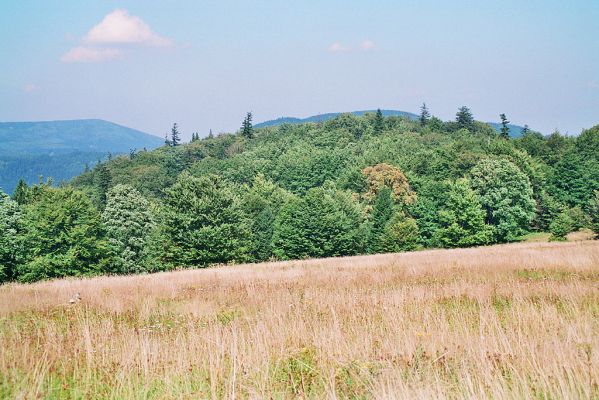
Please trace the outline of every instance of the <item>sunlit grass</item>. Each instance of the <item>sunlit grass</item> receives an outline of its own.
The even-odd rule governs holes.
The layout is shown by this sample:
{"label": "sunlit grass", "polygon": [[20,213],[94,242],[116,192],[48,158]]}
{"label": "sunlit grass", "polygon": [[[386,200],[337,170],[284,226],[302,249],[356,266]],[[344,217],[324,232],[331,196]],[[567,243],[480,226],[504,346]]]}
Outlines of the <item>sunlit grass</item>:
{"label": "sunlit grass", "polygon": [[[472,249],[423,251],[414,253],[278,263],[182,271],[142,276],[60,280],[29,285],[0,286],[0,398],[135,398],[437,398],[599,398],[599,241],[585,241],[568,243],[529,243]],[[82,301],[74,305],[67,304],[74,292],[81,292]]]}

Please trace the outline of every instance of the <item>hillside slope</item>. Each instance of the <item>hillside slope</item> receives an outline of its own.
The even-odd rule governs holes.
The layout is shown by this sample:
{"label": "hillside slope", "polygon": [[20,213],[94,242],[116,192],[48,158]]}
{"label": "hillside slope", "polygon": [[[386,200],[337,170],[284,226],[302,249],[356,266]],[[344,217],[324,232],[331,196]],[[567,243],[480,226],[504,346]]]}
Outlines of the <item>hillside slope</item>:
{"label": "hillside slope", "polygon": [[83,171],[86,164],[90,165],[104,158],[110,153],[122,153],[141,148],[154,149],[163,143],[162,139],[146,133],[103,120],[80,120],[28,122],[0,122],[0,187],[9,192],[13,190],[20,177],[30,183],[37,182],[39,176],[52,177],[55,182],[69,179]]}

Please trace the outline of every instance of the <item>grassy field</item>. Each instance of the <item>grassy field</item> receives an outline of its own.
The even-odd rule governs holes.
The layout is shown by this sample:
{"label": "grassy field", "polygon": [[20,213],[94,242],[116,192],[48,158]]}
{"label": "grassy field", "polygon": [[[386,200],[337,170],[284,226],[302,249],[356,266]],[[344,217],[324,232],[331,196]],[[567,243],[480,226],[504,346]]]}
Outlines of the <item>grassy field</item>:
{"label": "grassy field", "polygon": [[[214,268],[142,276],[60,280],[29,285],[0,286],[0,398],[96,399],[277,398],[486,398],[579,399],[599,398],[599,240],[562,243],[527,243],[472,249],[423,251],[413,253]],[[82,301],[69,305],[69,298],[80,291]]]}

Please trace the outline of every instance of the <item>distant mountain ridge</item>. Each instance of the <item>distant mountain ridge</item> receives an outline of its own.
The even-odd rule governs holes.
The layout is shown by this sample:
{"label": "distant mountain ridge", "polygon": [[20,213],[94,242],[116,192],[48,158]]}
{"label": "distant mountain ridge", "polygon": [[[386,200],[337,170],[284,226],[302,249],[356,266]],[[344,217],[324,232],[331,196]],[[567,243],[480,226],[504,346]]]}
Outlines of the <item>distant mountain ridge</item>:
{"label": "distant mountain ridge", "polygon": [[140,150],[145,147],[150,150],[163,145],[163,139],[146,133],[107,121],[96,119],[75,120],[23,122],[0,122],[0,188],[9,193],[13,190],[20,177],[31,183],[37,182],[40,176],[53,178],[55,182],[70,179],[83,171],[86,165],[91,165],[110,154],[127,153],[132,149]]}
{"label": "distant mountain ridge", "polygon": [[[314,122],[323,122],[334,118],[343,113],[344,112],[332,113],[320,114],[304,118],[288,117],[282,117],[272,120],[265,121],[254,125],[257,128],[275,126],[287,123],[290,124],[296,124]],[[418,114],[397,110],[380,110],[384,116],[403,116],[414,120],[419,118]],[[510,131],[510,137],[517,137],[521,136],[521,133],[524,128],[518,125],[508,124]],[[357,116],[362,116],[367,113],[375,113],[377,110],[364,110],[360,111],[347,112]],[[496,122],[488,122],[488,124],[498,131],[501,129],[501,124]]]}

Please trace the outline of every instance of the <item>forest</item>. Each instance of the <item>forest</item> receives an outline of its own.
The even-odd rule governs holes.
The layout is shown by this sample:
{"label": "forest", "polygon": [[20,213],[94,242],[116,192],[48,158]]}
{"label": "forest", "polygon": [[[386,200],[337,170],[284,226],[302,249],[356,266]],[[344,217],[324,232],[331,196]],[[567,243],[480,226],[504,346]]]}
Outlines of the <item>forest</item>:
{"label": "forest", "polygon": [[30,282],[61,277],[106,274],[129,274],[226,264],[409,251],[430,248],[458,248],[519,241],[534,232],[551,232],[551,240],[562,241],[569,232],[585,228],[599,234],[599,124],[574,136],[562,136],[558,131],[546,136],[525,127],[520,138],[510,138],[507,118],[502,114],[503,128],[499,133],[488,124],[476,121],[468,107],[459,108],[454,121],[443,121],[431,115],[424,105],[419,119],[382,115],[381,111],[360,116],[345,114],[324,122],[254,128],[250,112],[239,131],[202,138],[195,132],[190,143],[182,144],[176,123],[165,141],[165,145],[153,151],[133,151],[98,164],[66,184],[55,187],[50,179],[30,186],[21,180],[11,197],[0,191],[0,281]]}

